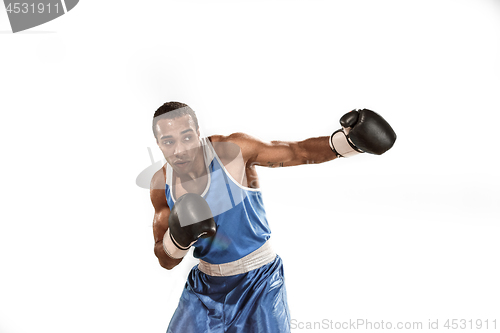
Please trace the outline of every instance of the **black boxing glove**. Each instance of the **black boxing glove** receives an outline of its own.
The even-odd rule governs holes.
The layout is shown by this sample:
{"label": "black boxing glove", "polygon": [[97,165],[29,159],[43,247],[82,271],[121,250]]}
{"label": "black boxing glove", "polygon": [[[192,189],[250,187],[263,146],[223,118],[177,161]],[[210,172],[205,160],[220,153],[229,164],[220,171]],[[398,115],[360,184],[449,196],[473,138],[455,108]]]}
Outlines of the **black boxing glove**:
{"label": "black boxing glove", "polygon": [[178,199],[170,213],[169,220],[169,227],[163,238],[163,246],[166,254],[175,259],[179,259],[185,256],[191,246],[200,238],[214,237],[216,230],[216,225],[210,207],[204,198],[199,195],[192,193],[186,193]]}
{"label": "black boxing glove", "polygon": [[336,153],[338,157],[348,157],[364,152],[372,154],[380,155],[387,151],[394,145],[396,138],[396,134],[390,125],[378,114],[373,111],[366,109],[354,110],[345,114],[340,120],[342,128],[333,133],[330,138],[330,147]]}

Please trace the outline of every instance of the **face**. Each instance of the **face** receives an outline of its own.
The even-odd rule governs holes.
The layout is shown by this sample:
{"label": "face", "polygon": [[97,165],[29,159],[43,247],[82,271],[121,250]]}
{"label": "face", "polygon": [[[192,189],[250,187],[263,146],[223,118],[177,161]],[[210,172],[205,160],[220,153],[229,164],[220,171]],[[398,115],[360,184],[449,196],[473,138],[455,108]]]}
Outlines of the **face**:
{"label": "face", "polygon": [[190,115],[185,115],[180,117],[172,119],[160,119],[156,125],[156,135],[158,145],[167,161],[177,173],[184,174],[192,170],[199,156],[201,146],[199,138],[200,134],[196,127],[195,123]]}

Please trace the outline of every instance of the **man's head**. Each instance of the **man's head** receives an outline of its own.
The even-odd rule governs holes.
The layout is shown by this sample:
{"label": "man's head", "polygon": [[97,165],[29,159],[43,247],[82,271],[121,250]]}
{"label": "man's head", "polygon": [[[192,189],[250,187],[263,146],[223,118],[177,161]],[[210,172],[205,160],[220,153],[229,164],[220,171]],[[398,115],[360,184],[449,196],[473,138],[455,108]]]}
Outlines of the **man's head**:
{"label": "man's head", "polygon": [[197,131],[199,128],[198,121],[194,111],[187,105],[183,103],[177,102],[167,102],[158,108],[155,112],[153,120],[153,132],[158,143],[158,140],[156,126],[159,119],[171,119],[180,117],[184,115],[190,115],[194,123]]}
{"label": "man's head", "polygon": [[153,122],[153,130],[157,143],[168,163],[179,173],[185,173],[191,171],[198,163],[201,144],[200,143],[200,135],[198,123],[196,116],[193,110],[185,104],[177,102],[169,102],[164,104],[155,112]]}

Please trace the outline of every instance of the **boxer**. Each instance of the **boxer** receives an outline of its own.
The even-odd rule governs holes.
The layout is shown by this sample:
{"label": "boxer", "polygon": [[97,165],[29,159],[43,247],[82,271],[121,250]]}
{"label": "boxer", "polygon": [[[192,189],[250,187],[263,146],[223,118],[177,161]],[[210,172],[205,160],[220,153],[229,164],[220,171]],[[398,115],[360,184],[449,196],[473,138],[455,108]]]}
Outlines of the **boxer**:
{"label": "boxer", "polygon": [[256,170],[258,166],[276,167],[325,162],[340,158],[348,158],[363,153],[381,155],[391,148],[396,140],[396,134],[387,121],[374,111],[365,109],[348,112],[340,118],[341,128],[332,134],[295,142],[276,141],[264,142],[247,134],[239,133],[201,137],[195,112],[187,104],[170,102],[162,105],[154,114],[153,130],[157,143],[167,162],[152,178],[150,195],[154,209],[153,231],[155,242],[154,252],[161,266],[169,270],[179,264],[191,247],[200,263],[191,269],[176,310],[167,329],[167,333],[189,333],[216,332],[243,333],[290,332],[290,316],[287,301],[282,260],[273,250],[270,243],[271,231],[266,216]]}

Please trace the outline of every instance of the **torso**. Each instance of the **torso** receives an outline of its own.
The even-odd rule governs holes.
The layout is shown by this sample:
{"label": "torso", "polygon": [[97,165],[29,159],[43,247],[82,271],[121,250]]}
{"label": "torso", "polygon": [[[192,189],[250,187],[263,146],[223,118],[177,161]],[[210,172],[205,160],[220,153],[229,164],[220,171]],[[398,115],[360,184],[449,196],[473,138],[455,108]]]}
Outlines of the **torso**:
{"label": "torso", "polygon": [[183,181],[174,171],[169,164],[165,164],[166,174],[165,194],[168,205],[172,210],[178,197],[187,192],[193,191],[203,197],[210,206],[217,228],[217,234],[212,238],[201,238],[193,245],[194,249],[193,256],[212,264],[221,264],[231,262],[242,258],[261,247],[270,238],[271,234],[264,207],[261,191],[256,187],[251,188],[247,186],[248,171],[253,169],[248,167],[242,156],[240,147],[228,140],[212,140],[202,139],[202,143],[208,144],[203,150],[203,158],[206,168],[206,172],[197,171],[201,176],[194,180]]}
{"label": "torso", "polygon": [[[219,157],[224,166],[233,179],[243,186],[251,188],[258,188],[259,184],[257,174],[254,166],[248,166],[242,155],[240,147],[234,143],[221,140],[222,136],[212,136],[208,138],[212,144],[216,153]],[[195,193],[201,195],[206,189],[209,183],[209,176],[206,169],[202,175],[194,179],[183,179],[174,172],[172,175],[172,182],[173,194],[176,199],[186,193]]]}

